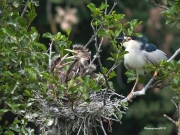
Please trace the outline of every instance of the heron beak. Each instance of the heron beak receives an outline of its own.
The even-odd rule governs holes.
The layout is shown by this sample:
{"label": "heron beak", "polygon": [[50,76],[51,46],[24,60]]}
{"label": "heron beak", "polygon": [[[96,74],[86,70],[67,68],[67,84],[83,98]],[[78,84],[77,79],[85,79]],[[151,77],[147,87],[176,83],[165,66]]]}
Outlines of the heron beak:
{"label": "heron beak", "polygon": [[71,57],[67,57],[64,59],[76,59],[76,56],[69,56]]}
{"label": "heron beak", "polygon": [[120,38],[116,38],[116,40],[118,43],[122,43],[124,41],[124,37],[118,37]]}
{"label": "heron beak", "polygon": [[63,49],[70,52],[78,54],[77,53],[77,51],[68,49]]}

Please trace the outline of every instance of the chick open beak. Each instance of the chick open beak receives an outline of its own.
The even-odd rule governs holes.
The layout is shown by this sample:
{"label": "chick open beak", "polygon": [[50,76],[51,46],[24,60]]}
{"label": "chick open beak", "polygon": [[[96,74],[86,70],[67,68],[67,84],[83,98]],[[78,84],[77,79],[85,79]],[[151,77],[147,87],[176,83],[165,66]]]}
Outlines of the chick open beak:
{"label": "chick open beak", "polygon": [[[68,49],[64,49],[67,51],[77,54],[77,51]],[[71,57],[67,57],[64,59],[76,59],[78,57],[74,56],[69,56]]]}
{"label": "chick open beak", "polygon": [[78,54],[77,53],[77,51],[68,49],[63,49],[70,52]]}
{"label": "chick open beak", "polygon": [[61,58],[61,61],[65,60],[69,54],[70,53],[67,54]]}

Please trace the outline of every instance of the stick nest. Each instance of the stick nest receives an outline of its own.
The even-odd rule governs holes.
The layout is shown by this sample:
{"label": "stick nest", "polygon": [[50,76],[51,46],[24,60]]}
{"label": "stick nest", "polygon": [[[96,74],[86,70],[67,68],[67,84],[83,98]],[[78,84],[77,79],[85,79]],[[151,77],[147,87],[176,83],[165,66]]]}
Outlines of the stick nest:
{"label": "stick nest", "polygon": [[[104,79],[100,74],[95,73],[96,67],[93,63],[89,62],[91,53],[87,49],[80,45],[74,45],[72,50],[67,50],[72,52],[74,56],[66,57],[67,58],[54,57],[51,62],[50,72],[52,76],[58,76],[60,84],[66,86],[67,88],[63,93],[57,93],[57,86],[53,84],[48,84],[47,98],[44,98],[43,96],[34,91],[36,95],[37,106],[35,106],[39,108],[39,115],[36,119],[36,124],[40,125],[42,133],[49,135],[69,135],[73,132],[77,132],[77,135],[81,132],[84,132],[84,135],[90,135],[95,131],[97,135],[97,127],[100,127],[103,131],[105,135],[106,135],[106,130],[103,126],[103,122],[108,122],[109,126],[108,131],[112,131],[111,124],[112,126],[112,121],[116,121],[121,123],[120,119],[122,118],[122,113],[126,113],[121,109],[125,110],[127,109],[123,102],[121,103],[123,96],[119,95],[113,90],[108,90],[106,94]],[[71,94],[68,93],[68,87],[72,77],[77,87],[83,87],[83,83],[78,80],[79,75],[82,79],[88,75],[89,75],[91,81],[95,80],[97,84],[101,86],[101,89],[98,91],[88,91],[89,96],[88,101],[84,100],[82,94],[77,92],[75,97]],[[53,94],[54,91],[56,91],[56,95]],[[104,99],[107,102],[104,105]],[[64,69],[65,66],[69,68]],[[58,94],[64,96],[57,96]],[[71,59],[68,61],[67,63],[67,59]],[[47,100],[48,98],[52,100]]]}

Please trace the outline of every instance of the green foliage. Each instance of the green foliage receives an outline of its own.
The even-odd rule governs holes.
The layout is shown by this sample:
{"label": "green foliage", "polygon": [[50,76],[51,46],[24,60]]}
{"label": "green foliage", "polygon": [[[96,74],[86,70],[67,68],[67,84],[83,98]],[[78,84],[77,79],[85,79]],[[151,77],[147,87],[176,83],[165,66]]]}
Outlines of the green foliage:
{"label": "green foliage", "polygon": [[[93,19],[92,24],[94,28],[94,32],[97,33],[98,37],[107,37],[109,38],[111,43],[114,50],[114,52],[110,52],[111,57],[108,57],[107,60],[115,62],[114,63],[114,67],[111,68],[113,68],[121,63],[125,54],[128,53],[122,49],[122,46],[117,44],[116,38],[123,34],[121,33],[126,33],[126,35],[132,35],[141,36],[141,34],[139,33],[134,33],[134,31],[138,25],[142,23],[142,21],[138,22],[138,19],[134,19],[131,21],[124,24],[120,23],[120,21],[126,16],[123,14],[118,14],[114,11],[107,13],[107,8],[109,7],[107,4],[103,3],[97,8],[93,3],[89,3],[87,7],[91,10]],[[108,80],[116,75],[113,70],[110,72],[105,68],[103,68],[102,72],[108,76],[109,76]],[[132,81],[132,78],[129,78],[129,80],[131,79]]]}
{"label": "green foliage", "polygon": [[44,44],[39,43],[39,35],[37,31],[34,27],[29,27],[30,23],[32,22],[36,15],[35,6],[37,6],[37,1],[28,1],[28,7],[27,14],[25,14],[25,17],[20,16],[20,14],[16,8],[23,5],[23,1],[14,1],[11,7],[4,1],[3,5],[9,7],[3,10],[3,17],[1,18],[0,41],[0,79],[1,77],[0,84],[0,91],[1,97],[0,101],[4,107],[0,109],[1,117],[5,113],[9,111],[13,112],[14,114],[18,114],[19,118],[15,118],[12,123],[6,123],[0,127],[0,132],[8,135],[15,134],[12,132],[16,132],[19,134],[33,134],[34,130],[27,127],[26,126],[29,120],[29,119],[25,117],[27,110],[30,110],[33,106],[35,100],[34,95],[32,91],[42,92],[42,87],[40,87],[44,84],[45,78],[40,74],[48,69],[47,62],[48,59],[46,54],[44,53],[47,49]]}
{"label": "green foliage", "polygon": [[166,5],[170,7],[162,13],[167,17],[166,24],[170,24],[172,28],[174,26],[176,26],[179,30],[180,26],[180,1],[178,0],[174,1],[173,2],[171,1],[167,1]]}
{"label": "green foliage", "polygon": [[[101,86],[105,84],[104,80],[102,79],[97,80],[92,78],[88,75],[84,77],[73,78],[66,84],[59,84],[58,76],[51,76],[48,71],[48,57],[46,53],[47,47],[43,44],[39,42],[39,36],[38,32],[35,27],[30,27],[30,25],[36,16],[35,6],[38,6],[38,1],[33,0],[29,0],[27,4],[27,10],[23,17],[19,11],[19,8],[28,1],[19,0],[15,0],[10,7],[8,1],[4,0],[0,6],[1,11],[0,41],[0,93],[1,97],[0,102],[3,106],[0,110],[0,122],[4,114],[10,111],[19,115],[13,121],[12,123],[5,122],[6,125],[0,126],[0,134],[13,135],[15,131],[19,134],[33,134],[34,130],[27,127],[27,123],[33,118],[38,117],[38,108],[36,108],[36,102],[35,93],[37,93],[49,101],[54,100],[52,97],[47,96],[47,88],[48,84],[52,84],[58,87],[53,89],[51,94],[55,97],[61,97],[65,95],[72,101],[82,99],[87,102],[90,102],[89,96],[93,92],[98,92],[101,90]],[[141,22],[136,19],[134,19],[129,22],[122,24],[121,21],[126,16],[123,14],[119,14],[114,11],[110,12],[106,12],[109,5],[103,3],[98,7],[91,3],[87,6],[91,10],[93,19],[92,24],[95,35],[99,38],[105,37],[109,38],[114,52],[109,53],[111,56],[107,58],[107,60],[113,62],[114,66],[110,69],[103,67],[102,73],[106,75],[111,90],[113,88],[113,84],[110,79],[116,76],[114,70],[123,60],[124,54],[129,53],[122,50],[122,46],[117,44],[116,38],[123,33],[130,35],[142,36],[140,33],[134,33],[134,31]],[[147,65],[146,69],[153,71],[157,70],[161,73],[158,79],[167,79],[173,73],[172,88],[176,95],[176,99],[180,100],[180,74],[179,70],[180,66],[180,61],[172,61],[168,63],[162,60],[158,65]],[[56,48],[63,57],[67,53],[63,51],[65,48],[69,48],[72,43],[69,39],[70,31],[67,31],[67,33],[62,35],[61,31],[54,35],[48,32],[43,34],[42,37],[50,39],[53,44],[55,44]],[[166,23],[173,26],[175,25],[180,29],[179,16],[180,6],[179,1],[175,1],[175,3],[166,2],[171,7],[163,13],[168,19]],[[128,82],[135,80],[136,76],[135,71],[129,71],[125,74],[128,76]],[[111,113],[115,113],[120,120],[123,115],[118,109],[113,109]],[[51,126],[54,122],[53,118],[48,118],[44,121],[47,126]],[[67,2],[68,3],[78,4],[72,0]],[[122,106],[127,108],[127,103],[123,103]],[[31,109],[35,112],[32,114],[28,114]],[[61,1],[51,0],[54,2],[61,3]],[[144,117],[141,115],[137,114],[137,117]],[[101,72],[99,76],[103,76]],[[142,111],[147,111],[146,108]],[[146,104],[141,106],[147,106]],[[156,108],[160,106],[158,104]]]}

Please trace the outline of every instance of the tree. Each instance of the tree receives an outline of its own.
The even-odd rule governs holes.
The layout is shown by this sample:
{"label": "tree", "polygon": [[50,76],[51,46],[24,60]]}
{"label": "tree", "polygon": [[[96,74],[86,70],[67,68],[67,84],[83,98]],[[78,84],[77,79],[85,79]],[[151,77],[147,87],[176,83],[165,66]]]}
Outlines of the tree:
{"label": "tree", "polygon": [[[121,45],[117,44],[116,38],[123,34],[141,36],[141,34],[134,31],[140,23],[136,18],[126,23],[119,23],[124,18],[124,14],[119,14],[114,11],[117,2],[110,8],[106,0],[98,7],[92,3],[88,4],[92,17],[91,25],[93,34],[89,41],[84,46],[80,45],[74,45],[72,50],[65,50],[70,48],[72,41],[69,40],[70,33],[69,29],[65,34],[59,32],[52,34],[48,32],[43,34],[43,38],[49,38],[51,41],[47,47],[38,40],[40,36],[35,28],[30,26],[36,15],[35,6],[39,6],[37,1],[3,1],[1,7],[1,18],[0,43],[1,67],[0,74],[2,79],[0,80],[1,106],[0,112],[1,116],[1,124],[0,133],[9,135],[18,134],[32,134],[36,133],[49,134],[70,134],[73,132],[88,134],[92,134],[93,132],[97,132],[97,127],[100,126],[104,134],[107,134],[102,122],[108,123],[109,127],[109,131],[112,131],[112,121],[116,121],[121,123],[121,119],[123,115],[127,110],[127,98],[115,92],[111,79],[116,75],[115,70],[119,64],[123,62],[123,56],[127,53],[123,50]],[[162,71],[157,81],[152,78],[142,90],[134,93],[130,98],[133,98],[138,95],[143,95],[149,87],[171,85],[176,95],[176,99],[179,103],[179,62],[172,59],[180,52],[178,50],[167,62],[163,61],[155,66],[149,65],[145,68]],[[101,58],[102,43],[105,38],[109,39],[113,50],[107,60],[113,62],[112,67],[107,68],[102,65]],[[168,23],[173,23],[179,25],[177,18],[179,1],[174,4],[170,3],[165,3],[167,10],[163,13],[169,18]],[[133,81],[135,76],[135,72],[129,71],[127,73],[129,81]],[[13,113],[14,117],[11,121],[7,121],[4,116],[8,113]],[[88,47],[93,44],[97,52],[92,56]],[[40,126],[41,131],[35,131],[31,128],[31,123]],[[93,64],[96,59],[98,61],[99,73],[96,72],[96,65]],[[73,51],[72,55],[70,58],[67,51]],[[174,79],[169,79],[172,73],[174,74]],[[178,121],[175,124],[179,126]],[[56,53],[53,50],[55,47]]]}

